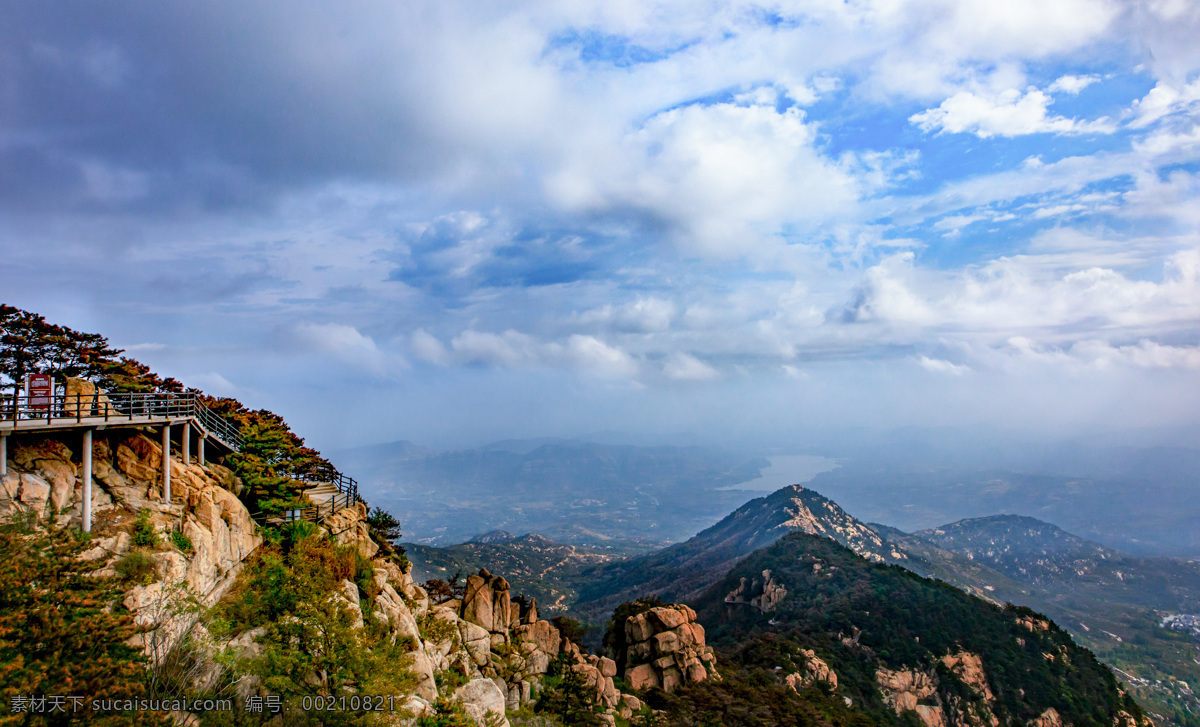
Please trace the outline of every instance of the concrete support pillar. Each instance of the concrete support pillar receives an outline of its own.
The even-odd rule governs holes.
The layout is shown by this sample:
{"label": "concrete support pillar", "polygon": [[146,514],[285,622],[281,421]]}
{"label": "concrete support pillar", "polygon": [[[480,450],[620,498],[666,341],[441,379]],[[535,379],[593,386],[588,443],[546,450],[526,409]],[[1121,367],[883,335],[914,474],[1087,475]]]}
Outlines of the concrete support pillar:
{"label": "concrete support pillar", "polygon": [[171,500],[171,483],[170,460],[170,425],[168,424],[163,426],[162,435],[162,440],[163,494],[164,500],[169,504]]}
{"label": "concrete support pillar", "polygon": [[3,476],[7,474],[7,434],[0,433],[0,476]]}
{"label": "concrete support pillar", "polygon": [[199,434],[197,445],[198,450],[197,454],[198,462],[202,466],[206,464],[205,459],[205,446],[206,438],[205,434],[202,430]]}
{"label": "concrete support pillar", "polygon": [[83,431],[82,454],[82,477],[83,481],[81,511],[83,532],[90,533],[92,525],[92,478],[93,464],[92,460],[93,448],[93,432],[90,428]]}
{"label": "concrete support pillar", "polygon": [[182,460],[185,467],[190,464],[191,459],[190,454],[190,445],[192,430],[190,422],[185,422],[183,430],[182,441]]}

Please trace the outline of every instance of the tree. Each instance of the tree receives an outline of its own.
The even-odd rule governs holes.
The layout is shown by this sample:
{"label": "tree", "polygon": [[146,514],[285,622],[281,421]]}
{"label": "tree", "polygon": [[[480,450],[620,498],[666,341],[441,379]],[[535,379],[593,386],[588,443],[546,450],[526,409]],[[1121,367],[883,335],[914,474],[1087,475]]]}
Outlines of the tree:
{"label": "tree", "polygon": [[386,510],[376,506],[367,519],[367,524],[373,534],[389,543],[401,537],[401,531],[400,522]]}
{"label": "tree", "polygon": [[[80,561],[77,556],[88,545],[70,528],[46,524],[42,530],[31,517],[0,525],[0,695],[7,709],[13,697],[35,695],[74,695],[87,697],[86,710],[92,699],[133,699],[145,694],[145,658],[125,641],[141,631],[128,615],[116,615],[108,608],[121,592],[112,578],[96,577],[94,573],[103,564]],[[163,724],[163,718],[151,712],[97,714],[88,711],[75,714],[73,718],[104,725]],[[72,715],[0,713],[0,724],[65,724]]]}
{"label": "tree", "polygon": [[102,378],[105,371],[116,365],[121,351],[110,346],[106,338],[98,334],[83,333],[66,327],[48,323],[43,316],[0,303],[0,373],[13,387],[19,387],[28,373],[49,373],[59,378],[65,377]]}
{"label": "tree", "polygon": [[586,677],[580,672],[576,671],[569,655],[564,651],[552,663],[545,682],[546,687],[535,705],[535,712],[554,715],[564,724],[574,727],[598,727],[603,724],[597,712],[595,700],[595,688],[588,685]]}

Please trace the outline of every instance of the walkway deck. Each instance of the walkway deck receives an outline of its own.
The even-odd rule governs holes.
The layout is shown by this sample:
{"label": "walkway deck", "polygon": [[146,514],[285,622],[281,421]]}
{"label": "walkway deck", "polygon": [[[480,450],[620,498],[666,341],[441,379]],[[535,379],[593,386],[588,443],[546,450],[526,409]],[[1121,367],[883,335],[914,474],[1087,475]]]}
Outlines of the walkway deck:
{"label": "walkway deck", "polygon": [[[232,454],[242,450],[243,440],[237,427],[212,411],[193,393],[104,393],[98,391],[91,395],[58,393],[46,396],[0,396],[0,476],[7,472],[7,436],[12,434],[73,430],[81,431],[84,441],[82,474],[84,491],[83,530],[91,531],[91,440],[93,430],[150,427],[162,427],[163,470],[162,477],[164,498],[170,501],[171,426],[185,425],[180,440],[184,462],[191,462],[191,441],[196,433],[198,463],[205,464],[205,443],[214,444]],[[329,474],[298,478],[313,505],[270,516],[258,513],[256,519],[267,524],[278,524],[293,520],[305,520],[319,524],[335,512],[360,502],[356,481],[335,471]]]}
{"label": "walkway deck", "polygon": [[193,393],[121,393],[107,394],[98,392],[91,396],[76,394],[56,394],[49,396],[0,396],[0,436],[15,432],[73,429],[96,429],[171,425],[190,423],[202,440],[208,440],[231,452],[240,452],[243,443],[237,427],[214,413]]}

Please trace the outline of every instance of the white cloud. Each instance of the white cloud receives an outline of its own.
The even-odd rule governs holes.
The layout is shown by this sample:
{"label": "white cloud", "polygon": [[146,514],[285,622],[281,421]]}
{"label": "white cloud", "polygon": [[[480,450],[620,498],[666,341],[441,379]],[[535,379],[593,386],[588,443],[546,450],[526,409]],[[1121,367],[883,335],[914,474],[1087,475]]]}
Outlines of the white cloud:
{"label": "white cloud", "polygon": [[295,326],[293,332],[296,339],[302,344],[312,349],[328,354],[341,361],[375,373],[384,373],[386,366],[385,356],[377,347],[373,339],[361,333],[352,326],[335,323],[316,324],[307,323]]}
{"label": "white cloud", "polygon": [[809,229],[853,213],[861,189],[858,177],[821,155],[815,147],[816,134],[799,107],[778,111],[772,104],[695,104],[656,114],[625,138],[618,156],[590,156],[578,159],[550,180],[549,193],[563,204],[576,209],[607,209],[626,207],[643,210],[668,224],[678,245],[688,251],[724,257],[752,254],[764,239],[777,235],[788,225]]}
{"label": "white cloud", "polygon": [[451,359],[449,351],[437,338],[423,329],[417,329],[411,336],[411,345],[416,356],[419,360],[436,365],[443,366],[448,365]]}
{"label": "white cloud", "polygon": [[147,342],[143,343],[139,343],[126,346],[122,349],[128,353],[134,353],[156,351],[161,351],[166,349],[167,345],[163,343],[153,342]]}
{"label": "white cloud", "polygon": [[942,373],[960,376],[969,371],[969,367],[957,364],[941,359],[935,359],[925,356],[921,356],[918,360],[919,365],[926,370],[937,373]]}
{"label": "white cloud", "polygon": [[647,296],[619,306],[608,304],[599,308],[586,311],[574,317],[576,322],[583,325],[601,325],[622,331],[641,332],[659,332],[668,330],[676,314],[676,307],[671,301]]}
{"label": "white cloud", "polygon": [[1150,125],[1166,116],[1186,111],[1193,105],[1200,101],[1200,78],[1190,84],[1183,86],[1176,85],[1170,81],[1160,81],[1141,99],[1134,102],[1131,111],[1135,118],[1129,123],[1132,128],[1142,128]]}
{"label": "white cloud", "polygon": [[1047,89],[1049,92],[1061,92],[1073,95],[1076,95],[1089,86],[1099,81],[1100,77],[1096,75],[1086,75],[1082,76],[1068,75],[1064,75],[1055,80]]}
{"label": "white cloud", "polygon": [[[592,336],[575,334],[568,338],[565,356],[573,364],[579,368],[605,378],[633,379],[638,373],[638,363],[624,351],[609,345]],[[551,349],[553,354],[559,354],[556,347]]]}
{"label": "white cloud", "polygon": [[1029,89],[1023,93],[1016,89],[1009,89],[995,95],[979,95],[970,91],[961,91],[948,98],[937,107],[911,116],[908,120],[927,132],[934,131],[941,133],[972,133],[981,138],[996,136],[1010,137],[1040,133],[1071,134],[1094,133],[1112,133],[1117,127],[1106,118],[1090,121],[1083,121],[1048,115],[1048,105],[1053,101],[1045,92],[1035,89]]}
{"label": "white cloud", "polygon": [[663,372],[670,380],[697,381],[710,380],[718,377],[720,372],[695,357],[685,353],[677,353],[669,358],[663,365]]}
{"label": "white cloud", "polygon": [[632,379],[638,375],[639,363],[626,352],[591,335],[575,334],[569,335],[564,342],[545,342],[511,329],[501,334],[471,330],[464,331],[452,340],[450,347],[455,361],[512,367],[551,367],[564,366],[603,378]]}
{"label": "white cloud", "polygon": [[536,343],[532,337],[510,329],[501,334],[468,330],[464,331],[451,341],[451,347],[459,360],[510,366],[525,365],[535,363],[539,360]]}
{"label": "white cloud", "polygon": [[197,388],[208,394],[218,396],[236,396],[240,393],[238,388],[221,374],[216,372],[209,372],[200,374],[189,375],[185,377],[187,385]]}

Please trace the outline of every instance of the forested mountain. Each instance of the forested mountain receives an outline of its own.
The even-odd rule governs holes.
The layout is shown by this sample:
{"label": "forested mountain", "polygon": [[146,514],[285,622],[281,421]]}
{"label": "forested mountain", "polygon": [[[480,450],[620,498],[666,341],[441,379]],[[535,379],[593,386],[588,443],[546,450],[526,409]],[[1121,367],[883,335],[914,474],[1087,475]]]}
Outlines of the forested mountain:
{"label": "forested mountain", "polygon": [[[1142,723],[1141,709],[1119,687],[1111,672],[1049,620],[1028,609],[993,605],[942,582],[922,578],[901,567],[870,562],[830,539],[795,532],[747,557],[695,602],[700,620],[708,626],[709,640],[727,655],[725,684],[687,688],[659,702],[679,725],[698,715],[720,711],[725,724],[750,725],[782,724],[809,714],[817,724],[909,724],[915,718],[928,725],[1038,724],[1107,725]],[[738,594],[755,581],[758,589],[776,595],[756,603],[746,603]]]}
{"label": "forested mountain", "polygon": [[812,490],[793,485],[747,503],[714,525],[686,541],[651,554],[601,566],[581,574],[575,610],[592,620],[602,618],[618,603],[652,593],[668,600],[687,600],[697,596],[727,572],[740,559],[759,548],[769,545],[790,532],[799,531],[827,536],[845,545],[866,558],[883,562],[898,562],[907,559],[904,554],[893,549],[873,530],[846,513],[836,504]]}

